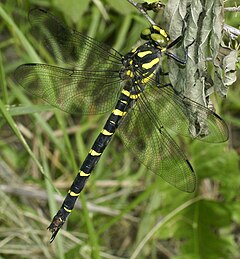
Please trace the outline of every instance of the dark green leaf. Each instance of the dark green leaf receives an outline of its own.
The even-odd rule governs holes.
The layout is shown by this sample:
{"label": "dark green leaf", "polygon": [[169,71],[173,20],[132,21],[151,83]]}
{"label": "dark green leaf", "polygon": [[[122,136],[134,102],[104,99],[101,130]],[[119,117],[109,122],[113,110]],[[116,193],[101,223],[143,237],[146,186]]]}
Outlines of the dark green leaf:
{"label": "dark green leaf", "polygon": [[63,12],[66,16],[70,18],[73,23],[77,23],[80,19],[83,14],[87,11],[90,1],[91,0],[84,0],[78,1],[80,0],[67,0],[69,1],[61,0],[55,0],[54,3],[57,9],[58,9]]}
{"label": "dark green leaf", "polygon": [[136,12],[136,8],[135,8],[126,1],[120,0],[113,0],[115,1],[110,0],[106,0],[106,1],[111,8],[112,8],[118,13],[122,15],[124,15],[134,12]]}

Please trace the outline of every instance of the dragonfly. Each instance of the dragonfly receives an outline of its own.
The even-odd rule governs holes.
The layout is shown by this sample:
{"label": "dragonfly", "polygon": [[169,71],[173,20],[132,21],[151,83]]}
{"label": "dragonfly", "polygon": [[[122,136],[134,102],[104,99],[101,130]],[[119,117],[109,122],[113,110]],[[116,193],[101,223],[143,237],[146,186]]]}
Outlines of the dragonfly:
{"label": "dragonfly", "polygon": [[[157,25],[153,25],[149,28],[142,30],[141,37],[144,42],[124,55],[109,46],[66,26],[53,15],[47,11],[40,9],[33,9],[29,14],[30,23],[37,33],[43,35],[42,41],[50,53],[70,67],[62,67],[40,63],[31,63],[20,65],[15,72],[16,81],[31,94],[40,98],[54,106],[68,113],[73,113],[81,115],[110,113],[103,128],[97,137],[79,170],[59,210],[53,218],[48,228],[52,234],[50,242],[54,240],[58,232],[73,209],[74,205],[102,154],[117,130],[126,148],[130,150],[146,168],[158,175],[164,180],[181,191],[192,192],[196,189],[196,175],[191,164],[182,150],[170,134],[171,131],[207,142],[219,143],[228,140],[228,127],[222,118],[213,111],[180,94],[175,92],[171,84],[161,84],[161,77],[163,73],[161,65],[161,61],[164,55],[174,59],[181,64],[185,64],[187,60],[180,59],[168,50],[179,42],[179,37],[172,42],[166,31]],[[207,134],[202,134],[199,119],[207,128]],[[191,129],[194,124],[195,130],[194,137]]]}

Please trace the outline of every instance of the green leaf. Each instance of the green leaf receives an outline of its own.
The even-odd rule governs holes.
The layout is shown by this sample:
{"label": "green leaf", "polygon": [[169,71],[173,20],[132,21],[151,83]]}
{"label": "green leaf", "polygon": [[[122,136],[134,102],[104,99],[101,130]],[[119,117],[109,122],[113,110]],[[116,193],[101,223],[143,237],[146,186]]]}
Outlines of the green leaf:
{"label": "green leaf", "polygon": [[229,86],[233,84],[236,80],[237,79],[236,74],[236,66],[238,59],[238,51],[236,50],[230,50],[229,48],[220,46],[218,55],[217,55],[214,63],[215,67],[215,74],[214,81],[215,89],[218,93],[220,95],[224,97],[227,95],[227,91]]}
{"label": "green leaf", "polygon": [[[224,21],[223,12],[223,1],[219,0],[199,1],[201,0],[193,1],[186,0],[178,1],[170,0],[165,9],[165,16],[169,25],[169,33],[172,40],[182,36],[182,41],[172,49],[166,50],[181,59],[187,61],[186,65],[182,65],[172,58],[168,58],[169,79],[176,91],[181,93],[185,96],[207,107],[213,107],[209,96],[215,91],[223,96],[226,95],[227,87],[235,81],[236,53],[232,53],[230,56],[224,55],[222,59],[222,66],[216,67],[213,64],[215,59],[218,55],[222,38],[222,29]],[[190,115],[194,115],[195,119],[191,126],[201,125],[200,131],[206,132],[207,126],[196,111],[192,110]]]}
{"label": "green leaf", "polygon": [[126,1],[120,0],[113,0],[115,1],[110,0],[106,0],[107,4],[112,8],[118,13],[124,15],[134,12],[136,12],[136,8],[135,8]]}
{"label": "green leaf", "polygon": [[213,180],[218,183],[219,187],[219,191],[226,201],[231,201],[235,196],[239,189],[240,184],[239,165],[239,157],[236,151],[227,149],[226,144],[208,144],[195,141],[191,147],[191,152],[193,156],[194,167],[198,175],[199,187],[201,184],[201,180],[207,178]]}
{"label": "green leaf", "polygon": [[[185,211],[185,215],[178,218],[182,223],[180,227],[176,231],[174,236],[180,240],[183,240],[183,236],[185,236],[184,240],[181,244],[180,249],[181,252],[180,255],[188,255],[190,250],[193,256],[192,258],[204,258],[208,259],[215,258],[228,258],[231,254],[232,250],[232,244],[227,240],[231,239],[231,231],[227,231],[224,235],[220,235],[221,231],[226,227],[230,226],[231,222],[231,214],[227,207],[222,203],[214,201],[206,200],[202,200],[194,204]],[[174,258],[182,258],[178,256]]]}
{"label": "green leaf", "polygon": [[68,17],[70,18],[73,23],[77,23],[81,18],[84,13],[88,10],[89,6],[90,0],[80,0],[82,1],[76,0],[70,0],[66,1],[64,0],[55,0],[54,3],[54,4],[56,7],[58,9]]}

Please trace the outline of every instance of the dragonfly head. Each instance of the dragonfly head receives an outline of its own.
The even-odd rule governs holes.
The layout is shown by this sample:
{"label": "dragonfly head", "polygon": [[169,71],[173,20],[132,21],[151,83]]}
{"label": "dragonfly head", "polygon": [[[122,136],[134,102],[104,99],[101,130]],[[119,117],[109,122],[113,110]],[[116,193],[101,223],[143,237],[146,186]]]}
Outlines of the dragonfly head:
{"label": "dragonfly head", "polygon": [[164,51],[167,47],[169,43],[170,39],[169,35],[167,34],[165,30],[156,25],[153,25],[149,28],[144,29],[141,33],[141,37],[142,39],[150,41],[153,45],[162,51]]}

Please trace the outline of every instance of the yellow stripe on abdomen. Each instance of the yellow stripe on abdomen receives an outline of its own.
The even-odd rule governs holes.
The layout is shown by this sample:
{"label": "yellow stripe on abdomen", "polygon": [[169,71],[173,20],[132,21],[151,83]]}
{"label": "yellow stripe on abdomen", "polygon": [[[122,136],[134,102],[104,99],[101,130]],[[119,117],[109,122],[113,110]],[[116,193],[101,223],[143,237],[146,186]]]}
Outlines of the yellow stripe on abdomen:
{"label": "yellow stripe on abdomen", "polygon": [[91,173],[86,173],[82,171],[79,172],[80,176],[89,176],[90,174]]}
{"label": "yellow stripe on abdomen", "polygon": [[131,97],[129,98],[133,99],[137,99],[140,95],[141,94],[133,94],[129,96]]}
{"label": "yellow stripe on abdomen", "polygon": [[90,154],[93,156],[100,156],[102,154],[97,152],[96,151],[92,149],[89,151],[89,155]]}
{"label": "yellow stripe on abdomen", "polygon": [[123,116],[127,113],[125,112],[124,112],[118,109],[116,109],[112,111],[113,114],[117,116]]}
{"label": "yellow stripe on abdomen", "polygon": [[130,96],[130,92],[124,89],[123,89],[121,93],[128,97]]}
{"label": "yellow stripe on abdomen", "polygon": [[64,206],[64,210],[68,212],[69,213],[71,213],[72,210],[68,209],[65,207]]}
{"label": "yellow stripe on abdomen", "polygon": [[109,136],[113,135],[114,134],[110,132],[105,129],[104,129],[100,132],[104,135]]}
{"label": "yellow stripe on abdomen", "polygon": [[127,101],[121,100],[120,101],[120,102],[127,105],[129,103]]}
{"label": "yellow stripe on abdomen", "polygon": [[70,190],[68,191],[70,192],[68,192],[70,196],[77,197],[75,196],[79,196],[80,193],[76,193]]}

